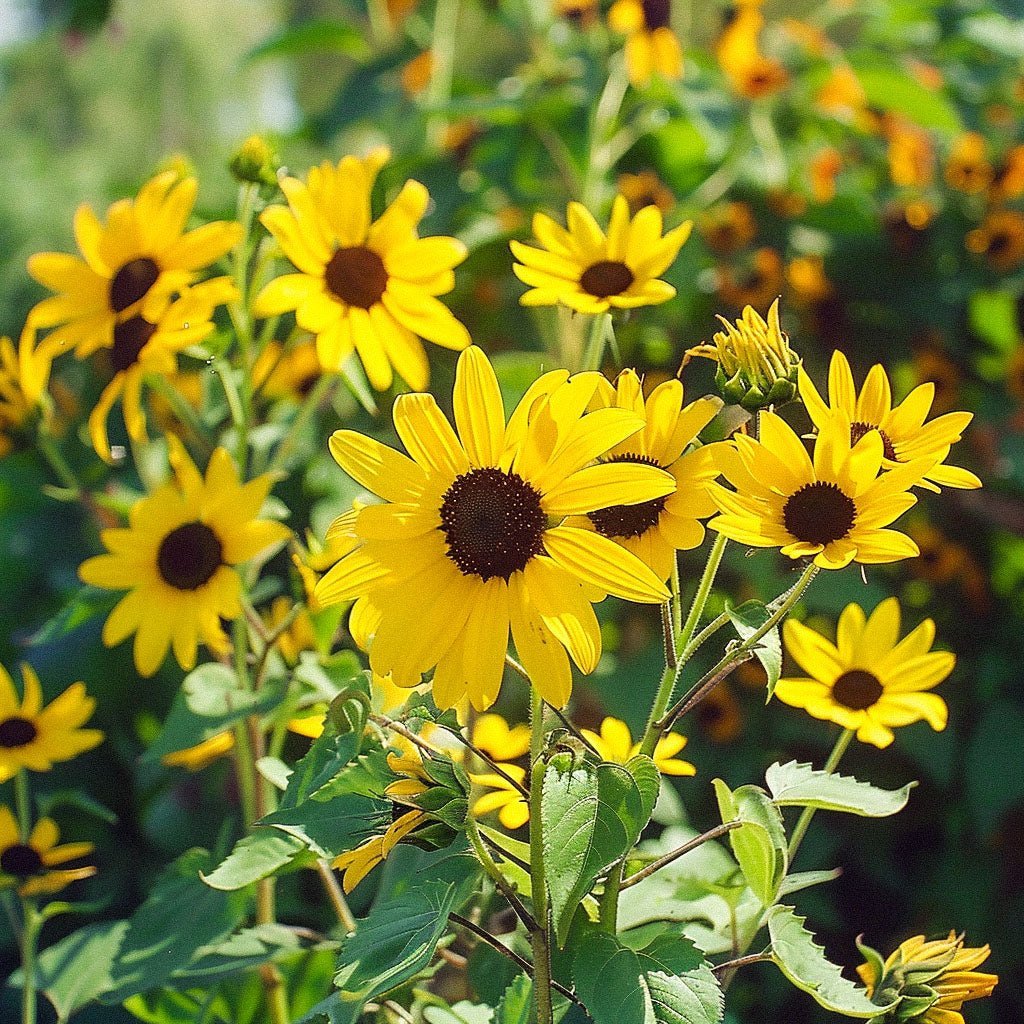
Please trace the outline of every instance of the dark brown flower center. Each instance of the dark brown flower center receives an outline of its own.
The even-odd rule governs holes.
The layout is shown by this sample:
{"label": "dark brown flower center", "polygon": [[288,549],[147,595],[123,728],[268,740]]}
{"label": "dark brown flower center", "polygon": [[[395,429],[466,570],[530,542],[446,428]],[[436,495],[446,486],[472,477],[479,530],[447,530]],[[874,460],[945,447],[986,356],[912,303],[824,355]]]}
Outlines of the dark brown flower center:
{"label": "dark brown flower center", "polygon": [[851,710],[864,710],[876,704],[885,690],[879,681],[872,673],[858,669],[853,669],[840,676],[833,685],[832,698],[839,704]]}
{"label": "dark brown flower center", "polygon": [[33,722],[20,716],[12,716],[0,723],[0,748],[12,749],[25,746],[32,742],[38,734],[38,730]]}
{"label": "dark brown flower center", "polygon": [[154,260],[148,257],[142,257],[129,261],[120,268],[111,281],[109,293],[110,308],[115,312],[121,312],[142,299],[156,282],[160,274],[160,269]]}
{"label": "dark brown flower center", "polygon": [[856,421],[851,424],[851,445],[855,445],[865,436],[872,431],[877,431],[883,441],[883,451],[885,458],[894,461],[898,461],[894,447],[888,435],[876,425],[861,421]]}
{"label": "dark brown flower center", "polygon": [[115,372],[123,372],[136,363],[142,350],[156,332],[157,327],[141,316],[135,316],[123,322],[115,325],[113,333],[113,346],[111,352],[111,361]]}
{"label": "dark brown flower center", "polygon": [[222,563],[223,546],[216,533],[205,523],[194,521],[177,527],[166,535],[159,548],[157,562],[159,573],[166,583],[179,590],[195,590],[207,583],[214,575]]}
{"label": "dark brown flower center", "polygon": [[24,879],[40,873],[44,867],[42,859],[38,852],[27,844],[17,843],[6,848],[0,855],[0,869],[5,874]]}
{"label": "dark brown flower center", "polygon": [[788,498],[783,508],[783,520],[787,531],[798,540],[806,543],[825,545],[846,537],[853,526],[856,518],[856,506],[853,500],[832,483],[816,482],[804,486]]}
{"label": "dark brown flower center", "polygon": [[[667,495],[648,501],[632,505],[617,505],[587,513],[588,517],[599,534],[612,539],[623,539],[639,537],[658,524],[661,515],[665,507]],[[640,463],[659,467],[657,460],[647,456],[632,454],[625,454],[611,457],[606,461]]]}
{"label": "dark brown flower center", "polygon": [[328,288],[346,304],[367,310],[379,302],[387,286],[388,275],[382,259],[377,253],[364,246],[356,246],[337,249],[325,269],[325,278]]}
{"label": "dark brown flower center", "polygon": [[605,298],[623,293],[634,281],[634,274],[624,263],[616,261],[599,261],[586,269],[581,275],[580,286],[586,292],[598,298]]}
{"label": "dark brown flower center", "polygon": [[492,467],[473,470],[456,478],[444,495],[440,511],[441,527],[448,544],[448,555],[465,575],[478,575],[484,580],[501,577],[507,580],[514,572],[521,571],[531,559],[543,552],[542,538],[546,523],[538,492],[517,474]]}
{"label": "dark brown flower center", "polygon": [[653,31],[660,28],[669,27],[671,18],[671,5],[670,0],[641,0],[645,23],[648,30]]}

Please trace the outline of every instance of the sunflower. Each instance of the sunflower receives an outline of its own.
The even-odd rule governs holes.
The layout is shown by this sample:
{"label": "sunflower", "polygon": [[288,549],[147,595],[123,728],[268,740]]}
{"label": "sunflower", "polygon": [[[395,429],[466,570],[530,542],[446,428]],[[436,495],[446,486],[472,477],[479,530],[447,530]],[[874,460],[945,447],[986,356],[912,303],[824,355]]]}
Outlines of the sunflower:
{"label": "sunflower", "polygon": [[1024,259],[1024,214],[1017,210],[1003,209],[989,212],[980,226],[968,232],[965,240],[966,248],[973,254],[986,257],[993,270],[1000,273],[1007,273],[1019,266]]}
{"label": "sunflower", "polygon": [[298,271],[269,281],[256,298],[255,313],[263,318],[295,310],[298,326],[314,334],[322,368],[336,372],[355,350],[374,388],[383,391],[391,386],[394,368],[415,391],[427,388],[429,368],[421,338],[458,351],[471,344],[467,330],[437,298],[454,288],[453,269],[467,257],[465,245],[451,237],[418,237],[418,226],[430,201],[427,190],[418,181],[407,181],[398,196],[376,221],[371,221],[371,194],[378,173],[390,156],[386,149],[377,149],[364,159],[346,155],[335,168],[328,161],[310,171],[307,184],[286,176],[280,183],[289,205],[268,207],[259,218]]}
{"label": "sunflower", "polygon": [[878,434],[883,444],[883,469],[889,470],[916,459],[932,459],[936,465],[920,481],[921,486],[937,492],[940,484],[956,488],[980,488],[982,482],[972,473],[962,468],[943,465],[952,444],[960,440],[963,432],[974,416],[968,412],[947,413],[926,423],[936,388],[931,382],[918,385],[902,403],[893,407],[890,383],[883,367],[876,363],[869,372],[862,390],[858,394],[849,363],[843,353],[836,351],[832,357],[829,373],[829,406],[801,366],[799,373],[800,394],[811,418],[820,431],[840,409],[851,425],[851,440],[854,444],[867,433]]}
{"label": "sunflower", "polygon": [[626,309],[663,303],[675,295],[675,287],[657,278],[671,265],[691,231],[692,221],[687,221],[662,236],[662,214],[656,206],[646,206],[630,219],[628,200],[619,194],[613,204],[607,237],[588,210],[577,201],[567,205],[567,231],[545,214],[537,213],[533,220],[533,233],[544,248],[531,247],[514,240],[509,244],[518,262],[512,266],[517,277],[531,288],[519,299],[523,306],[540,306],[561,303],[579,313],[598,314],[613,308]]}
{"label": "sunflower", "polygon": [[721,514],[709,522],[709,527],[738,542],[757,547],[777,547],[792,559],[811,557],[820,568],[839,569],[854,561],[862,563],[884,563],[918,555],[917,545],[905,535],[885,528],[917,501],[908,490],[935,466],[935,459],[921,458],[902,464],[879,477],[884,455],[882,441],[877,431],[869,431],[852,445],[850,421],[843,410],[838,410],[815,438],[813,463],[801,439],[776,413],[760,413],[760,442],[746,435],[735,435],[730,444],[716,445],[716,459],[725,478],[737,488],[734,493],[713,482],[706,485]]}
{"label": "sunflower", "polygon": [[336,431],[329,444],[335,460],[355,481],[387,502],[357,510],[353,529],[362,542],[322,578],[315,593],[322,604],[364,598],[363,621],[373,671],[411,688],[434,665],[433,692],[438,707],[451,708],[467,694],[478,711],[494,702],[501,684],[510,629],[519,656],[543,698],[559,708],[569,699],[571,680],[566,648],[583,673],[595,669],[602,640],[592,605],[609,593],[633,601],[660,603],[669,597],[666,587],[640,559],[605,537],[563,523],[564,517],[618,504],[650,501],[672,492],[675,480],[655,467],[632,463],[589,464],[644,426],[642,418],[623,409],[602,409],[583,415],[598,385],[599,374],[547,373],[531,386],[507,424],[497,379],[483,351],[473,346],[459,357],[454,390],[455,432],[430,394],[402,394],[394,404],[394,424],[412,458],[350,430]]}
{"label": "sunflower", "polygon": [[608,23],[613,30],[627,37],[625,48],[625,63],[630,82],[635,86],[645,86],[656,73],[667,79],[676,80],[683,76],[683,57],[681,43],[671,27],[671,0],[616,0],[608,14]]}
{"label": "sunflower", "polygon": [[987,145],[983,136],[975,132],[968,132],[954,140],[944,171],[944,176],[949,187],[968,194],[975,194],[985,192],[993,180],[994,170],[987,157]]}
{"label": "sunflower", "polygon": [[789,78],[787,71],[779,62],[762,54],[759,47],[759,37],[764,25],[764,18],[760,10],[760,0],[747,0],[736,7],[715,46],[715,53],[720,66],[733,90],[740,95],[750,99],[762,97],[778,91],[788,84]]}
{"label": "sunflower", "polygon": [[23,769],[40,772],[50,770],[54,763],[70,760],[98,745],[104,737],[100,730],[81,728],[95,710],[95,700],[87,696],[84,683],[76,682],[44,708],[40,681],[31,666],[22,663],[23,698],[19,700],[12,680],[4,668],[0,665],[0,783],[7,781]]}
{"label": "sunflower", "polygon": [[37,409],[45,410],[44,397],[49,380],[52,358],[47,349],[36,346],[36,326],[30,318],[23,328],[17,350],[10,338],[0,337],[0,459],[13,448],[13,436],[22,432]]}
{"label": "sunflower", "polygon": [[[640,753],[641,743],[634,743],[628,726],[621,720],[607,716],[601,723],[599,733],[586,729],[581,730],[582,734],[603,760],[624,765],[633,757]],[[659,739],[652,757],[661,774],[676,776],[691,776],[696,774],[696,768],[688,762],[675,756],[686,746],[687,738],[677,733],[670,732]]]}
{"label": "sunflower", "polygon": [[618,505],[590,512],[586,517],[574,517],[570,522],[611,539],[642,559],[664,581],[670,576],[677,551],[697,548],[706,536],[701,518],[711,516],[716,508],[707,493],[706,484],[718,475],[710,446],[690,448],[697,436],[722,407],[719,399],[703,398],[683,408],[684,390],[679,380],[668,380],[655,387],[645,404],[639,376],[630,368],[620,374],[614,387],[602,378],[596,397],[599,406],[625,409],[645,418],[645,428],[614,447],[600,460],[604,463],[635,463],[656,466],[672,474],[676,488],[670,495],[641,503]]}
{"label": "sunflower", "polygon": [[882,601],[867,619],[859,605],[849,604],[838,621],[836,646],[808,626],[789,618],[782,629],[787,651],[810,678],[780,678],[774,694],[786,704],[802,708],[813,716],[857,731],[857,739],[883,749],[894,740],[893,728],[925,719],[935,730],[945,729],[948,708],[940,696],[926,692],[950,675],[956,662],[953,653],[930,650],[935,634],[934,621],[927,619],[900,640],[900,605],[895,597]]}
{"label": "sunflower", "polygon": [[140,676],[154,675],[171,647],[180,666],[188,671],[195,665],[199,639],[217,653],[225,653],[230,645],[219,619],[233,619],[241,614],[241,580],[234,566],[255,557],[291,535],[283,524],[257,518],[274,480],[268,474],[243,484],[228,451],[219,447],[212,455],[204,479],[174,435],[167,437],[174,479],[131,506],[128,527],[104,530],[100,537],[109,552],[84,561],[78,573],[83,581],[102,588],[129,591],[112,611],[103,628],[103,642],[111,647],[135,632],[134,658]]}
{"label": "sunflower", "polygon": [[74,843],[58,846],[59,832],[57,825],[49,818],[38,819],[26,841],[21,835],[15,816],[7,806],[0,806],[0,889],[14,887],[21,897],[53,894],[63,889],[73,881],[96,875],[96,868],[92,866],[60,869],[60,865],[90,855],[94,849],[93,844],[86,842]]}
{"label": "sunflower", "polygon": [[123,199],[110,206],[104,225],[88,205],[79,206],[74,219],[75,238],[83,258],[63,253],[38,253],[29,258],[28,271],[35,280],[58,294],[41,301],[32,312],[39,327],[56,327],[47,340],[54,350],[72,346],[80,359],[101,348],[114,348],[116,325],[140,315],[151,324],[158,322],[174,298],[195,282],[199,272],[226,254],[241,238],[241,227],[235,222],[213,222],[186,233],[185,227],[196,200],[197,182],[169,170],[156,176],[143,186],[135,199]]}
{"label": "sunflower", "polygon": [[513,782],[522,786],[526,777],[526,770],[519,765],[504,763],[498,766],[505,774],[491,773],[471,774],[470,779],[476,785],[493,791],[479,796],[472,805],[471,812],[474,816],[482,816],[497,811],[499,820],[503,827],[510,830],[518,829],[529,821],[530,811],[528,799]]}
{"label": "sunflower", "polygon": [[[215,306],[234,300],[238,293],[227,277],[221,277],[196,285],[172,302],[154,322],[139,314],[118,320],[113,329],[113,342],[109,355],[112,376],[88,419],[89,432],[95,452],[108,463],[112,461],[107,429],[107,418],[118,397],[122,397],[125,421],[129,436],[138,443],[147,441],[146,421],[141,402],[143,382],[149,374],[171,379],[177,371],[177,355],[185,349],[202,341],[214,331],[214,325],[211,319]],[[49,337],[44,344],[52,350],[52,343]]]}
{"label": "sunflower", "polygon": [[951,931],[945,939],[926,940],[925,936],[919,935],[904,941],[884,962],[873,950],[871,959],[856,968],[870,995],[878,990],[905,996],[905,1003],[924,1007],[921,1011],[911,1016],[901,1013],[901,1019],[910,1024],[964,1024],[964,1018],[960,1012],[964,1002],[990,996],[999,979],[997,975],[983,973],[976,970],[990,955],[990,947],[965,947],[963,936]]}
{"label": "sunflower", "polygon": [[235,745],[234,733],[229,729],[215,734],[207,739],[190,747],[168,753],[161,757],[161,764],[170,767],[182,767],[191,772],[199,772],[232,751]]}

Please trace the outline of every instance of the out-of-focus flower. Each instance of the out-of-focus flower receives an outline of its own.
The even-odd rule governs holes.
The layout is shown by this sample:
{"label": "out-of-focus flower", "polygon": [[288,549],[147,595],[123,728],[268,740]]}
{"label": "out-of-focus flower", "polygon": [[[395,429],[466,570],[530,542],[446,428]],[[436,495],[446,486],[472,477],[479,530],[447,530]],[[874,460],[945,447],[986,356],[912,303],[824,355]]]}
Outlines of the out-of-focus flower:
{"label": "out-of-focus flower", "polygon": [[781,27],[785,34],[801,46],[811,55],[819,58],[838,50],[836,46],[829,38],[823,29],[806,21],[790,17],[782,20]]}
{"label": "out-of-focus flower", "polygon": [[[713,689],[694,709],[693,714],[698,726],[713,742],[721,744],[729,743],[739,736],[743,727],[743,719],[740,707],[728,684],[722,683]],[[763,681],[759,681],[759,685],[763,685]]]}
{"label": "out-of-focus flower", "polygon": [[30,318],[22,330],[17,350],[10,338],[0,338],[0,459],[12,449],[16,437],[23,433],[38,410],[46,416],[45,396],[53,360],[46,346],[36,346],[36,328]]}
{"label": "out-of-focus flower", "polygon": [[698,220],[698,228],[708,247],[717,255],[729,255],[745,248],[756,238],[757,228],[752,209],[745,201],[730,201],[717,204],[702,213]]}
{"label": "out-of-focus flower", "polygon": [[182,767],[193,773],[201,771],[234,749],[235,739],[232,730],[224,730],[195,745],[163,755],[160,760],[162,764],[169,767]]}
{"label": "out-of-focus flower", "polygon": [[636,173],[624,173],[619,175],[617,185],[619,193],[624,196],[629,204],[630,212],[634,215],[647,206],[655,206],[664,214],[670,212],[676,204],[675,196],[653,170],[646,169]]}
{"label": "out-of-focus flower", "polygon": [[931,140],[926,131],[915,124],[899,116],[890,114],[885,119],[883,125],[888,144],[887,157],[892,181],[896,186],[922,188],[933,180],[935,167],[935,153]]}
{"label": "out-of-focus flower", "polygon": [[994,177],[991,190],[991,199],[996,203],[1018,198],[1024,194],[1024,144],[1012,147],[995,168]]}
{"label": "out-of-focus flower", "polygon": [[315,344],[311,341],[304,341],[286,348],[276,341],[272,341],[263,348],[253,367],[252,374],[254,390],[273,400],[286,398],[298,404],[304,400],[324,374],[318,358]]}
{"label": "out-of-focus flower", "polygon": [[[291,622],[279,636],[276,642],[277,648],[288,665],[293,666],[298,663],[300,652],[317,649],[317,641],[312,621],[306,608],[301,606]],[[272,601],[269,609],[264,618],[265,624],[269,632],[275,632],[282,623],[291,615],[296,602],[288,596],[279,595]]]}
{"label": "out-of-focus flower", "polygon": [[935,208],[927,199],[916,199],[905,202],[897,202],[889,205],[883,215],[883,226],[890,241],[897,253],[904,256],[916,256],[921,250],[927,237],[925,233],[937,214]]}
{"label": "out-of-focus flower", "polygon": [[914,347],[912,358],[915,378],[920,383],[931,382],[934,386],[933,410],[937,413],[949,412],[961,404],[961,387],[963,376],[961,369],[940,347],[942,337],[934,338],[926,337],[923,343]]}
{"label": "out-of-focus flower", "polygon": [[980,612],[986,609],[990,600],[986,573],[970,551],[928,522],[921,520],[910,523],[907,531],[920,548],[920,555],[908,563],[908,569],[913,576],[935,586],[954,586],[962,592],[975,610]]}
{"label": "out-of-focus flower", "polygon": [[976,132],[969,132],[960,136],[954,141],[944,169],[944,177],[950,187],[968,194],[976,194],[986,191],[994,176],[993,168],[987,157],[987,143],[983,136]]}
{"label": "out-of-focus flower", "polygon": [[864,89],[854,71],[846,64],[838,64],[833,67],[828,77],[815,96],[815,104],[822,112],[847,123],[864,126],[867,115],[867,99]]}
{"label": "out-of-focus flower", "polygon": [[1017,210],[1002,209],[989,212],[980,226],[967,233],[966,248],[973,254],[985,257],[993,269],[1001,273],[1012,271],[1024,261],[1024,214]]}
{"label": "out-of-focus flower", "polygon": [[512,266],[517,277],[531,288],[519,299],[523,306],[554,305],[560,303],[580,313],[599,314],[612,308],[627,309],[663,303],[677,294],[675,288],[659,278],[674,261],[690,233],[693,223],[687,220],[662,236],[663,222],[659,208],[647,205],[631,218],[627,199],[620,194],[614,201],[607,236],[590,213],[581,203],[572,202],[567,206],[567,230],[545,214],[537,213],[533,220],[533,233],[544,248],[538,248],[513,240],[509,244],[518,262]]}
{"label": "out-of-focus flower", "polygon": [[719,267],[716,274],[718,291],[723,301],[736,309],[741,309],[749,305],[758,308],[765,308],[778,297],[784,285],[783,264],[779,251],[769,247],[761,247],[754,252],[748,266],[739,271],[729,267]]}
{"label": "out-of-focus flower", "polygon": [[498,765],[509,778],[495,772],[469,775],[475,785],[492,790],[476,799],[472,806],[472,815],[481,816],[497,811],[501,824],[506,828],[512,830],[522,827],[530,819],[529,801],[510,780],[510,778],[522,786],[526,776],[526,770],[516,764],[505,764]]}
{"label": "out-of-focus flower", "polygon": [[785,87],[789,81],[789,75],[781,63],[762,54],[759,47],[759,37],[764,25],[764,18],[761,12],[761,0],[741,0],[732,11],[726,25],[715,46],[716,57],[732,89],[741,96],[751,99],[767,96]]}
{"label": "out-of-focus flower", "polygon": [[774,695],[787,704],[806,710],[810,715],[856,731],[857,739],[883,749],[894,741],[892,729],[924,719],[937,731],[945,728],[948,711],[943,699],[929,691],[952,672],[956,661],[953,653],[930,650],[935,634],[934,622],[928,618],[901,640],[900,635],[900,605],[895,597],[882,601],[867,619],[859,605],[851,604],[845,608],[838,622],[836,645],[802,623],[788,618],[782,628],[786,649],[808,676],[780,678]]}
{"label": "out-of-focus flower", "polygon": [[434,60],[432,51],[428,49],[423,51],[403,66],[400,73],[400,80],[401,86],[406,95],[410,97],[415,97],[424,93],[431,81],[434,69]]}
{"label": "out-of-focus flower", "polygon": [[240,182],[254,184],[277,185],[277,171],[280,164],[279,158],[267,140],[260,135],[250,135],[239,147],[229,161],[229,168],[233,176]]}
{"label": "out-of-focus flower", "polygon": [[23,897],[54,894],[74,881],[94,876],[97,870],[94,866],[62,868],[65,863],[90,855],[94,849],[93,844],[86,842],[58,845],[59,829],[51,819],[44,817],[37,820],[26,842],[22,839],[15,816],[7,806],[0,806],[0,888],[13,888]]}
{"label": "out-of-focus flower", "polygon": [[[582,734],[603,760],[624,765],[633,757],[640,753],[641,742],[634,742],[627,723],[612,717],[605,717],[601,723],[599,733],[586,729],[581,730]],[[687,737],[670,731],[659,740],[652,757],[661,774],[673,776],[691,776],[696,774],[696,768],[690,763],[675,756],[686,746]]]}
{"label": "out-of-focus flower", "polygon": [[631,82],[638,87],[646,85],[655,73],[674,81],[683,75],[683,58],[681,44],[671,27],[671,0],[616,0],[608,14],[609,25],[615,31],[626,36],[625,55],[626,68]]}
{"label": "out-of-focus flower", "polygon": [[842,156],[834,147],[826,147],[815,154],[812,158],[808,167],[812,194],[815,202],[823,204],[831,201],[836,193],[836,179],[843,165]]}
{"label": "out-of-focus flower", "polygon": [[786,278],[797,306],[808,306],[818,303],[832,295],[834,290],[824,271],[824,259],[819,255],[807,255],[794,258],[786,268]]}
{"label": "out-of-focus flower", "polygon": [[588,29],[596,23],[599,9],[598,0],[554,0],[553,7],[555,15],[576,25],[583,30]]}
{"label": "out-of-focus flower", "polygon": [[525,755],[530,750],[530,727],[521,723],[510,727],[508,723],[501,715],[489,713],[479,716],[474,725],[471,736],[472,742],[495,760],[503,762],[513,761]]}

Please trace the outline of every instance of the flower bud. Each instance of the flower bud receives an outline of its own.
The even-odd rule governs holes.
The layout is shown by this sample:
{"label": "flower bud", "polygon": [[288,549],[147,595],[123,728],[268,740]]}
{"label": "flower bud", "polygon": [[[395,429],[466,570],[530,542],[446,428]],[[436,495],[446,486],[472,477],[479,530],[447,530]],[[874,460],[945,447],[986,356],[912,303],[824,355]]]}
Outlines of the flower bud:
{"label": "flower bud", "polygon": [[240,183],[275,185],[277,181],[278,156],[267,141],[259,135],[252,135],[244,141],[229,161],[229,170]]}

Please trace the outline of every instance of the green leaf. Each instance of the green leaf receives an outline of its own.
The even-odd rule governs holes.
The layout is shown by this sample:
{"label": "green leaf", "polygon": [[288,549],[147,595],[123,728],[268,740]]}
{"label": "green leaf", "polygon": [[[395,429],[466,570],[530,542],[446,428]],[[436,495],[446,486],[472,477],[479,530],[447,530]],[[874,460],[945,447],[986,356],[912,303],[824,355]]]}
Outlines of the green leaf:
{"label": "green leaf", "polygon": [[533,981],[529,976],[522,974],[515,978],[505,991],[495,1010],[494,1024],[532,1024],[536,1019],[536,1010],[533,997]]}
{"label": "green leaf", "polygon": [[227,858],[208,874],[202,876],[204,882],[212,888],[224,891],[237,890],[269,876],[289,865],[307,851],[305,845],[299,838],[271,828],[261,828],[239,840]]}
{"label": "green leaf", "polygon": [[787,868],[787,844],[781,814],[763,790],[753,786],[742,786],[733,793],[720,778],[713,781],[723,822],[742,821],[741,826],[729,832],[730,844],[748,885],[766,907],[774,902]]}
{"label": "green leaf", "polygon": [[51,816],[54,810],[64,807],[70,807],[88,814],[110,825],[116,824],[118,820],[117,815],[112,811],[80,790],[68,789],[62,789],[41,794],[38,800],[39,812],[41,816]]}
{"label": "green leaf", "polygon": [[96,616],[104,615],[110,612],[119,599],[121,595],[99,588],[87,585],[79,588],[68,604],[65,605],[32,636],[29,642],[31,646],[38,646],[56,641]]}
{"label": "green leaf", "polygon": [[335,992],[319,1003],[297,1022],[297,1024],[355,1024],[362,1016],[363,1000],[354,1001],[342,998],[340,994]]}
{"label": "green leaf", "polygon": [[853,68],[864,90],[868,104],[882,110],[895,112],[903,115],[922,128],[934,129],[951,136],[962,130],[961,120],[955,108],[939,91],[930,89],[906,72],[888,63],[879,63],[876,58],[853,60]]}
{"label": "green leaf", "polygon": [[917,783],[911,782],[895,791],[883,790],[850,777],[814,769],[810,764],[791,761],[784,764],[774,764],[766,771],[766,783],[777,806],[813,807],[820,810],[830,810],[870,817],[886,817],[901,811],[908,802],[910,791]]}
{"label": "green leaf", "polygon": [[793,893],[815,886],[834,881],[840,877],[842,873],[841,867],[829,870],[819,870],[791,873],[784,878],[776,898],[783,898]]}
{"label": "green leaf", "polygon": [[301,951],[304,947],[300,939],[291,929],[279,924],[264,924],[238,931],[223,941],[199,949],[190,963],[172,974],[171,979],[175,982],[208,982],[214,979],[231,975],[238,971],[258,966],[282,955]]}
{"label": "green leaf", "polygon": [[839,967],[826,959],[823,948],[815,943],[813,935],[803,927],[805,918],[798,917],[793,907],[775,906],[769,911],[767,920],[771,942],[771,957],[786,977],[797,987],[811,995],[825,1009],[841,1015],[865,1019],[883,1015],[897,1000],[887,1005],[876,1005],[868,996],[867,991],[844,977]]}
{"label": "green leaf", "polygon": [[[760,639],[752,651],[767,673],[767,693],[766,702],[771,699],[781,674],[782,666],[782,652],[778,626],[776,626]],[[770,618],[770,613],[763,603],[755,600],[751,600],[732,608],[727,602],[725,610],[739,635],[744,641],[755,634]]]}
{"label": "green leaf", "polygon": [[[200,872],[212,868],[211,855],[205,850],[191,849],[173,862],[159,879],[147,899],[130,919],[111,972],[111,987],[101,995],[104,1003],[117,1003],[162,984],[177,970],[188,964],[200,948],[225,939],[234,930],[244,912],[245,899],[212,889],[203,883],[199,876]],[[189,927],[181,926],[185,910],[188,916]]]}
{"label": "green leaf", "polygon": [[1017,322],[1015,297],[1008,292],[993,290],[978,290],[972,292],[969,299],[969,319],[971,327],[976,334],[987,341],[999,352],[1008,355],[1021,344],[1021,332]]}
{"label": "green leaf", "polygon": [[284,806],[261,819],[258,824],[270,826],[298,839],[318,856],[330,859],[359,845],[367,835],[386,822],[391,806],[388,801],[349,794],[344,794],[325,801],[307,799],[297,806]]}
{"label": "green leaf", "polygon": [[314,52],[338,53],[358,58],[366,56],[369,52],[368,44],[353,26],[344,22],[325,19],[310,19],[287,27],[276,33],[250,51],[245,59],[253,61],[269,57],[290,56]]}
{"label": "green leaf", "polygon": [[661,775],[653,759],[645,755],[637,754],[627,762],[625,768],[629,771],[633,778],[641,797],[641,816],[643,820],[640,831],[649,823],[659,796],[661,788]]}
{"label": "green leaf", "polygon": [[430,1024],[491,1024],[495,1012],[493,1008],[485,1005],[473,1004],[467,1001],[461,1001],[451,1006],[431,1005],[423,1008],[423,1019]]}

